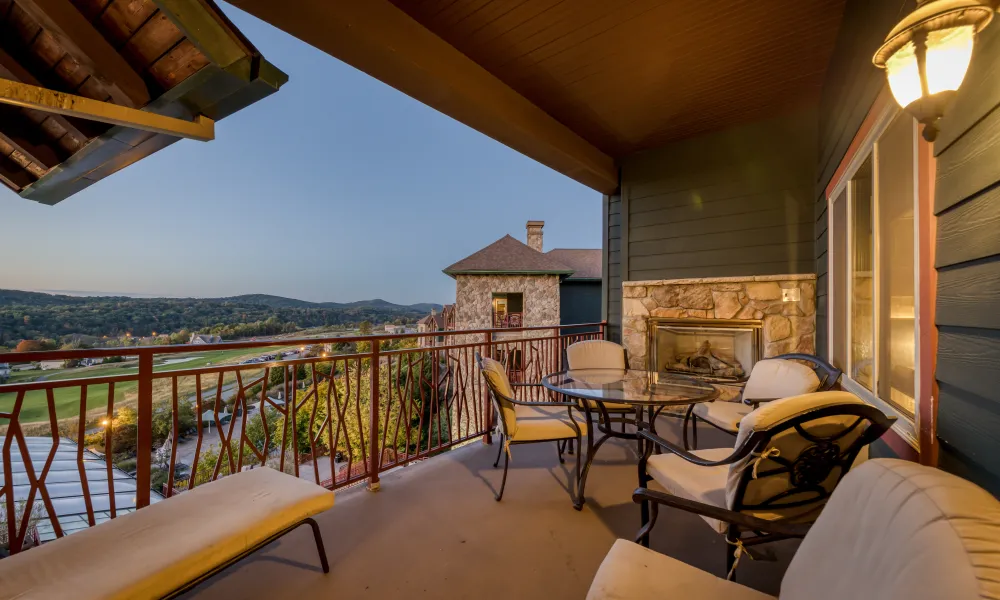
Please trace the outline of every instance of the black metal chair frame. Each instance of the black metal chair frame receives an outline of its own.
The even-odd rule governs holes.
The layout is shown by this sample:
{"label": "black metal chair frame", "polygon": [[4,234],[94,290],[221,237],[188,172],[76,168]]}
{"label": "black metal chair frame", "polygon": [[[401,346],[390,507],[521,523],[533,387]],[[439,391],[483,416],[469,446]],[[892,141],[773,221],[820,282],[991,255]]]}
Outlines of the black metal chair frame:
{"label": "black metal chair frame", "polygon": [[[640,429],[639,434],[646,442],[643,454],[638,466],[639,486],[633,493],[633,501],[641,505],[641,527],[634,541],[648,547],[650,533],[656,522],[659,505],[669,506],[728,523],[726,563],[727,578],[733,578],[736,555],[733,547],[742,548],[790,538],[803,537],[831,494],[821,485],[837,467],[840,471],[839,482],[852,466],[860,451],[888,431],[895,420],[871,405],[854,403],[834,405],[804,412],[763,431],[755,431],[727,458],[716,461],[701,458],[645,429]],[[655,448],[662,448],[696,465],[711,467],[730,465],[750,456],[761,457],[767,450],[773,438],[791,429],[812,443],[792,460],[779,456],[767,456],[768,460],[779,463],[781,467],[758,471],[756,479],[784,475],[788,475],[793,487],[755,504],[744,503],[743,499],[748,485],[755,477],[753,466],[744,469],[737,487],[735,505],[730,509],[715,506],[648,489],[647,461]],[[857,420],[842,431],[828,437],[819,437],[804,431],[804,423],[831,416],[856,416]],[[804,508],[815,504],[815,514],[810,522],[803,522],[809,515],[809,510],[789,519],[767,520],[751,516],[741,511]],[[835,443],[864,424],[865,431],[845,449],[841,450]],[[801,500],[786,500],[801,494],[812,495]]]}
{"label": "black metal chair frame", "polygon": [[[842,370],[814,355],[798,353],[790,353],[768,358],[763,360],[783,359],[788,360],[798,360],[810,363],[812,369],[820,380],[820,385],[817,391],[829,391],[836,385],[842,374]],[[728,434],[733,435],[737,433],[719,426],[694,414],[692,405],[685,415],[682,428],[684,449],[697,449],[697,425],[700,421]],[[779,398],[771,399],[756,399],[748,401],[740,400],[745,404],[757,409],[761,403],[772,401]],[[688,442],[688,433],[689,423],[691,431],[691,443]]]}
{"label": "black metal chair frame", "polygon": [[272,535],[221,564],[214,567],[210,570],[173,591],[163,598],[175,598],[189,591],[223,571],[278,539],[306,524],[310,525],[312,530],[323,573],[328,574],[330,569],[319,525],[312,517],[302,520]]}
{"label": "black metal chair frame", "polygon": [[[496,501],[500,501],[504,493],[509,466],[509,454],[504,450],[510,445],[531,444],[536,443],[555,442],[560,464],[566,463],[563,457],[565,450],[564,443],[572,438],[559,438],[523,441],[510,440],[506,424],[503,418],[503,411],[500,399],[501,398],[515,405],[523,405],[533,407],[551,406],[566,407],[568,412],[569,422],[576,434],[577,447],[581,448],[582,438],[582,433],[579,426],[573,416],[573,411],[578,405],[574,402],[528,402],[508,397],[494,388],[489,378],[483,375],[487,385],[494,410],[496,426],[500,432],[501,438],[498,447],[498,454],[493,466],[497,468],[502,454],[504,458],[504,469],[500,489],[494,495]],[[570,493],[575,507],[579,502],[578,493],[580,481],[581,465],[581,452],[576,452],[576,492],[570,484]],[[512,388],[543,387],[541,384],[511,383]],[[484,371],[481,355],[476,351],[475,358],[480,371]]]}

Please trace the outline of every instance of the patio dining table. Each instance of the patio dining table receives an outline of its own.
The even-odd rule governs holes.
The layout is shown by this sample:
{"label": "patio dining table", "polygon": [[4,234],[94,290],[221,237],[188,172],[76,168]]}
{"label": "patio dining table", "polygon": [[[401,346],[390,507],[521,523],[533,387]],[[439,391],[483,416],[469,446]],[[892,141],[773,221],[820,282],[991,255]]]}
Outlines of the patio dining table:
{"label": "patio dining table", "polygon": [[[695,404],[715,400],[720,392],[716,386],[696,378],[678,374],[622,369],[575,369],[551,374],[542,378],[542,385],[548,390],[577,400],[586,415],[587,429],[587,456],[580,476],[576,507],[582,509],[587,476],[597,451],[610,438],[637,440],[638,455],[643,454],[642,438],[634,432],[625,431],[624,424],[632,424],[638,429],[645,426],[655,433],[655,419],[665,408],[685,406],[690,414]],[[634,420],[612,418],[606,404],[629,405],[634,411]],[[599,415],[596,428],[603,434],[595,443],[592,416],[595,412]],[[622,431],[615,431],[613,425],[617,422],[623,422]]]}

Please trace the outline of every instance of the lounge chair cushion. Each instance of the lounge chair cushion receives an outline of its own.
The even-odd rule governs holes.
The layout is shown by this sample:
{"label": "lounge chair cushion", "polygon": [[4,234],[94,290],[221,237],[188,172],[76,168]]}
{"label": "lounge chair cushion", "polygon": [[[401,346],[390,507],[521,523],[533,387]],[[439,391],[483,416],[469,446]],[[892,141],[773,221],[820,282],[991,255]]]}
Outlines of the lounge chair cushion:
{"label": "lounge chair cushion", "polygon": [[867,462],[848,473],[798,549],[783,579],[780,596],[782,600],[842,600],[850,598],[925,600],[968,600],[1000,597],[1000,503],[986,491],[965,480],[936,469],[901,460],[879,459]]}
{"label": "lounge chair cushion", "polygon": [[[728,470],[727,466],[708,467],[696,465],[674,454],[652,454],[647,461],[647,474],[668,493],[691,500],[720,507],[726,507],[726,486]],[[715,461],[722,460],[734,453],[732,448],[718,448],[691,451],[700,458]],[[728,525],[716,519],[703,517],[708,524],[721,533],[725,533]]]}
{"label": "lounge chair cushion", "polygon": [[706,421],[735,435],[738,431],[740,422],[746,415],[752,412],[753,408],[740,402],[716,401],[712,402],[702,403],[694,405],[693,414]]}
{"label": "lounge chair cushion", "polygon": [[292,525],[333,506],[335,494],[312,483],[268,468],[262,467],[204,484],[190,491],[0,561],[0,599],[24,598],[123,599],[160,598]]}
{"label": "lounge chair cushion", "polygon": [[600,566],[587,595],[587,600],[621,600],[625,599],[646,600],[662,599],[667,600],[774,600],[774,597],[733,582],[723,579],[697,568],[629,541],[619,539],[614,544]]}
{"label": "lounge chair cushion", "polygon": [[751,400],[771,400],[804,394],[816,391],[820,387],[821,383],[815,372],[810,368],[794,360],[780,359],[767,359],[756,363],[744,388],[742,397],[744,401]]}
{"label": "lounge chair cushion", "polygon": [[624,348],[620,345],[613,342],[601,340],[588,340],[574,343],[567,347],[566,354],[569,369],[626,369]]}

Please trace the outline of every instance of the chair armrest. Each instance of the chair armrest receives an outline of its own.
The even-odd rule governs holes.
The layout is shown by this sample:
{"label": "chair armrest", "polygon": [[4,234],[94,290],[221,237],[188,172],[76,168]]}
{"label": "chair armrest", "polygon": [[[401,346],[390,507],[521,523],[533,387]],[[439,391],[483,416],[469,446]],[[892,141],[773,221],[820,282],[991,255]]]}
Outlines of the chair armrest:
{"label": "chair armrest", "polygon": [[542,384],[538,383],[510,383],[511,387],[542,387]]}
{"label": "chair armrest", "polygon": [[648,501],[668,506],[728,523],[738,525],[752,531],[795,537],[804,537],[811,527],[811,523],[789,523],[762,519],[716,506],[698,502],[672,495],[640,487],[635,490],[632,497],[634,502]]}
{"label": "chair armrest", "polygon": [[718,466],[731,464],[743,457],[746,453],[735,452],[728,457],[719,461],[708,460],[700,457],[660,437],[648,429],[640,428],[637,433],[640,437],[669,451],[694,464],[701,466]]}
{"label": "chair armrest", "polygon": [[756,398],[754,399],[741,399],[741,402],[746,405],[752,406],[756,408],[760,404],[774,401],[780,398]]}

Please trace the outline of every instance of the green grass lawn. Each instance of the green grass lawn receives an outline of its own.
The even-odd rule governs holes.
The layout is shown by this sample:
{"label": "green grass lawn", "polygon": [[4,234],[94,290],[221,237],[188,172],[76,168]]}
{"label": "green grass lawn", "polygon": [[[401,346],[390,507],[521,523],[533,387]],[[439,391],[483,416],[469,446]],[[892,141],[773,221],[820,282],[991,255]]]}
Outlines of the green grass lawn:
{"label": "green grass lawn", "polygon": [[[212,365],[235,364],[244,359],[268,353],[275,348],[258,348],[196,353],[165,355],[157,360],[154,371],[159,372],[200,368]],[[134,360],[130,363],[110,364],[81,369],[69,369],[26,372],[34,374],[33,378],[19,378],[19,383],[43,377],[49,381],[94,377],[133,375],[138,374],[138,368]],[[49,421],[49,410],[45,390],[27,392],[18,422],[24,424]],[[54,389],[53,396],[57,420],[78,417],[80,409],[81,386]],[[86,411],[92,411],[106,407],[108,399],[108,384],[88,386],[87,391]],[[115,384],[115,406],[134,401],[137,395],[137,381],[129,381]],[[164,379],[154,383],[154,399],[169,399],[170,379]],[[12,410],[16,398],[15,393],[0,394],[0,412]],[[194,393],[192,378],[184,378],[184,398]],[[217,376],[204,376],[202,381],[203,389],[216,386]],[[192,357],[189,361],[163,365],[164,360]]]}

